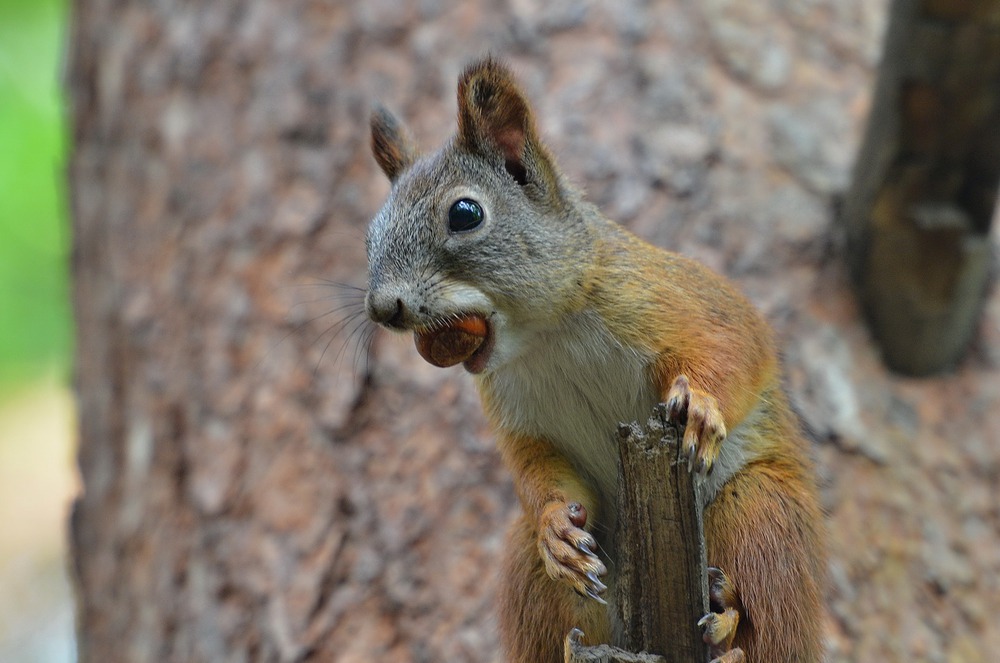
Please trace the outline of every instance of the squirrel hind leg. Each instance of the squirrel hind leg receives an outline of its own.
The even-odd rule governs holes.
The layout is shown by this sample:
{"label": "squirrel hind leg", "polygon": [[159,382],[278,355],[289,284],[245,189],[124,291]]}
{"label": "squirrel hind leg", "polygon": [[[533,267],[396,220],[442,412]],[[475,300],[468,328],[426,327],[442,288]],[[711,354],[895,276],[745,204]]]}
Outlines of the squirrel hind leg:
{"label": "squirrel hind leg", "polygon": [[[741,648],[750,663],[818,663],[822,658],[822,626],[825,613],[822,601],[825,561],[818,506],[809,486],[793,467],[777,467],[772,463],[756,463],[750,465],[727,482],[705,512],[705,536],[709,563],[724,569],[726,580],[711,583],[710,595],[717,608],[735,610],[740,614],[732,647]],[[720,623],[716,632],[728,635]]]}

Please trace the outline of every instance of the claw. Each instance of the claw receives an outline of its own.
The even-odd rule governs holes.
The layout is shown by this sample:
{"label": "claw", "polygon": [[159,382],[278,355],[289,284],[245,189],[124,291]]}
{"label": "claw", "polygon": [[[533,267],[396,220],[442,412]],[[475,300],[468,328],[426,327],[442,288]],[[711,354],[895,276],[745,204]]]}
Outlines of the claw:
{"label": "claw", "polygon": [[606,590],[607,586],[599,579],[596,573],[589,571],[586,575],[591,584],[598,592],[602,592]]}
{"label": "claw", "polygon": [[675,380],[667,395],[666,409],[672,421],[685,427],[681,458],[686,457],[688,471],[706,477],[711,471],[718,454],[718,449],[725,438],[725,425],[717,399],[710,394],[692,387],[685,375],[680,375]]}
{"label": "claw", "polygon": [[599,578],[607,572],[605,564],[595,551],[599,547],[593,536],[580,526],[586,524],[586,511],[582,504],[575,502],[565,503],[553,502],[547,505],[541,516],[539,527],[538,547],[548,576],[554,580],[566,583],[580,596],[594,599],[603,604],[600,594],[609,588]]}
{"label": "claw", "polygon": [[668,414],[670,419],[682,425],[686,424],[687,420],[690,390],[689,383],[686,377],[682,376],[678,376],[671,390],[675,394],[670,399],[667,405]]}
{"label": "claw", "polygon": [[704,458],[699,458],[695,466],[694,471],[698,474],[703,476],[706,472],[706,462]]}

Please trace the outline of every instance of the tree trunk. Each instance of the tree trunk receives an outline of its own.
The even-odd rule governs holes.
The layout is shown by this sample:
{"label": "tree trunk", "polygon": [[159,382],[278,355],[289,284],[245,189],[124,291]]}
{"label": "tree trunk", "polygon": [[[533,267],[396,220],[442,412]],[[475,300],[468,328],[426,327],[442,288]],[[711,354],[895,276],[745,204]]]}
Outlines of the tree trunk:
{"label": "tree trunk", "polygon": [[[422,145],[438,145],[454,131],[456,75],[468,61],[489,51],[511,60],[537,108],[543,134],[590,200],[646,238],[724,267],[779,324],[782,337],[802,339],[790,348],[798,371],[801,403],[835,439],[846,439],[855,392],[839,390],[827,415],[823,363],[852,376],[846,357],[862,355],[856,334],[844,334],[847,346],[805,336],[832,323],[810,311],[828,306],[836,280],[815,265],[827,244],[824,187],[839,177],[869,76],[866,57],[883,0],[792,3],[637,1],[621,3],[267,0],[76,0],[69,60],[73,153],[71,165],[80,447],[79,464],[84,486],[71,523],[82,662],[205,661],[498,661],[492,599],[505,526],[517,510],[509,478],[499,465],[468,375],[425,365],[407,340],[379,334],[367,355],[357,318],[359,301],[319,279],[365,285],[363,229],[389,190],[367,148],[368,109],[377,98],[405,118]],[[843,653],[889,650],[860,635],[891,632],[894,613],[875,599],[858,618],[852,588],[835,594]],[[989,621],[934,602],[917,609],[913,628],[935,635],[941,613],[959,625],[955,643],[990,635]],[[899,502],[880,494],[881,483],[838,511]],[[843,566],[866,580],[871,556],[859,553]],[[928,449],[939,449],[931,425],[915,425]],[[943,636],[928,640],[932,652],[948,651]],[[934,569],[910,560],[908,567],[931,577]],[[909,392],[899,399],[927,417]],[[894,419],[871,414],[865,429]],[[941,511],[931,524],[960,522]],[[883,540],[874,551],[897,550]]]}
{"label": "tree trunk", "polygon": [[895,0],[866,137],[857,160],[853,184],[844,209],[850,241],[852,269],[873,330],[890,367],[908,374],[923,375],[951,368],[961,357],[973,333],[981,310],[990,259],[989,236],[1000,176],[1000,0]]}
{"label": "tree trunk", "polygon": [[[267,661],[476,660],[497,649],[491,621],[493,553],[515,505],[467,378],[424,366],[408,344],[370,335],[359,319],[360,297],[323,279],[365,285],[364,227],[389,189],[368,153],[367,114],[372,98],[398,103],[433,96],[428,106],[446,132],[453,95],[428,82],[455,76],[432,62],[412,66],[396,43],[420,17],[367,3],[253,2],[214,0],[194,3],[82,0],[76,4],[70,63],[74,147],[71,165],[81,473],[85,490],[75,505],[71,522],[81,661]],[[475,53],[474,34],[452,44],[443,32],[425,45]]]}

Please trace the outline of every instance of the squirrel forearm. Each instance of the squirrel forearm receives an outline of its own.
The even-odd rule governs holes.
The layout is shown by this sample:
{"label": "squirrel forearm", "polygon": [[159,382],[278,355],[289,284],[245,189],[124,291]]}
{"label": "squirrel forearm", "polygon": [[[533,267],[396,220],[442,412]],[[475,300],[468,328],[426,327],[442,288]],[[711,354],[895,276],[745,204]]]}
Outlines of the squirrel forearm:
{"label": "squirrel forearm", "polygon": [[588,510],[593,521],[599,508],[595,495],[566,458],[543,439],[501,431],[497,443],[502,460],[514,478],[516,491],[524,509],[531,516],[537,518],[547,504],[551,502],[579,502]]}

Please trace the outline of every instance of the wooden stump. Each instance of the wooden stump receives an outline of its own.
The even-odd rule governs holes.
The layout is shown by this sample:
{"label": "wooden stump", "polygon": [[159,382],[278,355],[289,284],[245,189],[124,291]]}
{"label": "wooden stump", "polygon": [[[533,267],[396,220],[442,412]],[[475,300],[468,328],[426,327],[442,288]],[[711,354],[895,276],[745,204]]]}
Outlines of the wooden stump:
{"label": "wooden stump", "polygon": [[[644,427],[636,423],[622,425],[619,430],[619,450],[621,459],[618,525],[615,538],[618,567],[613,599],[617,619],[623,627],[615,636],[614,647],[585,648],[575,644],[572,632],[566,642],[566,661],[577,663],[604,661],[611,663],[691,663],[708,661],[708,652],[697,622],[709,609],[706,574],[706,557],[702,519],[703,505],[699,503],[687,462],[678,456],[684,430],[667,420],[665,406],[659,405]],[[629,652],[654,652],[638,655]]]}
{"label": "wooden stump", "polygon": [[988,239],[1000,176],[1000,0],[894,0],[867,132],[856,163],[853,183],[844,207],[852,272],[874,333],[890,368],[912,375],[930,374],[949,368],[960,359],[973,333],[982,303],[990,256]]}
{"label": "wooden stump", "polygon": [[615,589],[615,602],[619,618],[624,625],[623,640],[614,644],[630,650],[648,650],[665,656],[668,662],[707,661],[707,650],[696,622],[708,611],[706,560],[702,519],[703,506],[697,500],[693,476],[686,461],[678,456],[683,430],[667,421],[665,407],[660,405],[643,428],[633,423],[620,428],[621,471],[617,544],[619,576]]}

